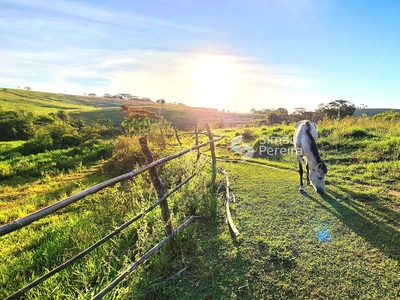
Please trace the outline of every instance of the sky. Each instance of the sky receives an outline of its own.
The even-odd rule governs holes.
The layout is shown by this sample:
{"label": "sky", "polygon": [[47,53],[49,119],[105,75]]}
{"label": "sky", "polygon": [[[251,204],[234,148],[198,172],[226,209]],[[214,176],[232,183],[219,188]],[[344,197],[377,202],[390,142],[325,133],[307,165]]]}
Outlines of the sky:
{"label": "sky", "polygon": [[193,0],[140,0],[136,1],[118,0],[69,1],[21,0],[0,0],[0,87],[13,88],[30,86],[32,90],[82,95],[92,93],[96,95],[126,93],[155,100],[163,98],[167,103],[177,102],[191,106],[224,109],[233,112],[248,112],[252,110],[286,108],[290,112],[299,107],[314,110],[321,104],[340,99],[349,101],[357,106],[364,105],[371,108],[400,108],[400,1],[344,0],[251,0],[244,1]]}

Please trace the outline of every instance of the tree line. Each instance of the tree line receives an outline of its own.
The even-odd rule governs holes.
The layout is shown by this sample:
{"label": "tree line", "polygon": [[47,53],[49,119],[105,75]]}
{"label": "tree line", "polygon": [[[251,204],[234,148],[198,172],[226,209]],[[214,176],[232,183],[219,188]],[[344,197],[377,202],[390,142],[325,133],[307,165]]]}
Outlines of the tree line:
{"label": "tree line", "polygon": [[251,113],[257,117],[261,116],[265,117],[264,122],[268,125],[280,124],[284,122],[290,123],[291,122],[296,122],[303,119],[308,119],[316,122],[323,119],[334,119],[336,118],[341,119],[347,116],[353,116],[356,108],[356,106],[347,100],[336,100],[325,104],[319,104],[317,109],[314,111],[309,111],[302,107],[295,108],[293,113],[289,114],[288,110],[284,108],[272,109],[264,109],[258,110],[252,108]]}

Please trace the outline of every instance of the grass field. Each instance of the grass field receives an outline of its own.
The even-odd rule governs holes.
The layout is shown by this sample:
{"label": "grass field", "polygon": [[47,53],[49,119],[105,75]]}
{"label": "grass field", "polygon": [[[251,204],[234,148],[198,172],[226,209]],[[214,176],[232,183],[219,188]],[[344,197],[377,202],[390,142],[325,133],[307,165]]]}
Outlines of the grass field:
{"label": "grass field", "polygon": [[[229,175],[232,189],[236,196],[237,202],[233,204],[234,220],[241,234],[235,239],[229,232],[222,215],[216,228],[211,225],[199,232],[200,237],[193,241],[193,253],[185,258],[190,262],[191,269],[171,284],[157,290],[147,299],[397,299],[400,295],[400,264],[399,202],[389,196],[383,197],[374,202],[360,202],[349,198],[348,190],[357,190],[357,186],[352,185],[344,186],[329,185],[325,196],[321,197],[309,187],[306,194],[302,195],[297,192],[298,175],[294,172],[264,166],[245,163],[231,164],[223,164]],[[329,232],[329,238],[325,241],[318,240],[317,235],[325,231]]]}
{"label": "grass field", "polygon": [[[309,186],[304,194],[298,194],[297,164],[292,149],[293,124],[256,127],[248,126],[228,127],[229,123],[248,123],[252,116],[167,104],[162,113],[180,124],[186,125],[206,117],[224,126],[214,126],[213,133],[224,136],[224,140],[216,145],[218,164],[227,170],[236,202],[231,204],[233,219],[241,234],[237,238],[232,235],[225,221],[224,187],[222,175],[218,174],[215,187],[211,183],[211,169],[204,156],[195,164],[196,152],[158,169],[163,180],[170,189],[200,165],[203,170],[196,179],[169,200],[174,226],[192,214],[203,215],[176,237],[174,253],[163,248],[130,275],[108,295],[107,299],[400,299],[400,126],[398,122],[371,119],[366,117],[318,122],[319,146],[322,159],[330,163],[327,178],[327,193],[321,197]],[[88,197],[27,227],[0,238],[0,299],[5,297],[78,253],[150,205],[157,198],[146,174]],[[77,162],[75,168],[50,172],[53,157],[67,161],[68,149],[46,152],[27,158],[15,152],[25,141],[0,142],[0,156],[4,161],[2,172],[7,171],[6,159],[19,169],[35,171],[36,161],[46,171],[36,170],[37,177],[16,176],[0,182],[0,224],[14,220],[110,177],[110,170],[122,173],[138,166],[132,158],[140,151],[136,138],[121,137],[109,142],[113,149],[113,156],[87,165]],[[77,263],[42,283],[27,294],[26,299],[90,299],[165,235],[158,208],[136,224]],[[8,90],[5,96],[0,88],[0,106],[5,108],[16,103],[22,108],[41,114],[64,109],[92,120],[100,113],[114,114],[114,121],[122,117],[117,102],[95,105],[89,98],[56,94],[52,96],[20,90]],[[158,158],[181,150],[170,127],[163,143],[175,145],[159,151],[160,130],[155,131],[151,146]],[[194,145],[193,133],[181,132],[184,147]],[[260,145],[274,150],[272,155],[256,152]],[[142,107],[159,113],[160,106],[141,103]],[[255,150],[255,154],[243,159],[249,149]],[[48,96],[47,104],[39,100]],[[289,151],[282,154],[279,149]]]}
{"label": "grass field", "polygon": [[72,116],[77,117],[81,117],[89,124],[101,114],[112,121],[116,124],[120,124],[124,116],[120,111],[120,107],[125,104],[131,107],[138,107],[149,110],[158,114],[162,115],[176,126],[182,128],[194,125],[197,121],[206,122],[221,122],[225,124],[244,124],[248,123],[254,118],[252,114],[248,113],[233,113],[223,112],[211,109],[191,107],[167,103],[162,111],[160,104],[152,102],[147,102],[136,100],[127,100],[108,98],[73,95],[28,91],[20,89],[7,89],[5,93],[3,88],[0,88],[0,108],[7,110],[22,110],[33,113],[38,115],[42,114],[55,113],[62,109],[67,112]]}
{"label": "grass field", "polygon": [[[387,190],[344,180],[333,171],[327,178],[327,193],[322,198],[308,186],[304,195],[297,193],[298,174],[289,165],[290,157],[287,161],[279,162],[282,166],[287,164],[287,169],[268,166],[272,161],[257,159],[258,163],[247,162],[233,163],[218,162],[229,173],[232,192],[236,195],[237,202],[232,204],[233,219],[241,234],[236,239],[229,231],[225,218],[222,186],[218,204],[217,219],[199,220],[188,228],[178,241],[179,250],[176,256],[164,261],[168,254],[163,250],[158,253],[144,266],[133,272],[107,299],[130,299],[133,294],[136,299],[380,299],[398,299],[400,291],[400,202],[398,198],[388,194]],[[10,270],[1,272],[3,284],[7,282],[7,273],[17,278],[27,271],[15,269],[16,264],[22,266],[30,263],[36,266],[27,273],[29,278],[34,278],[43,271],[39,264],[50,266],[71,256],[76,250],[70,248],[65,254],[60,250],[71,243],[71,237],[75,236],[80,250],[107,232],[108,225],[95,233],[88,222],[99,216],[115,221],[120,220],[117,213],[113,216],[111,207],[118,206],[121,212],[128,210],[118,205],[117,189],[113,189],[108,196],[104,195],[89,201],[90,207],[83,203],[36,224],[31,228],[0,239],[3,245],[8,245],[22,238],[27,240],[11,252],[3,250],[2,268],[14,265]],[[137,236],[139,227],[134,228],[99,251],[94,257],[61,273],[30,293],[28,299],[52,299],[44,296],[52,290],[61,299],[70,297],[87,299],[116,276],[118,268],[126,266],[138,253],[121,260],[125,248],[130,246],[129,237]],[[108,252],[117,257],[116,263],[102,261],[101,256]],[[145,230],[141,235],[154,242],[162,237],[159,233],[150,237]],[[95,202],[102,205],[96,213],[82,213],[87,208],[94,208]],[[151,246],[147,242],[139,247],[138,252],[145,252]],[[48,251],[54,247],[53,240],[62,246],[54,253]],[[183,273],[166,282],[167,278],[187,267]],[[88,185],[81,179],[73,191]],[[359,198],[363,194],[374,195],[366,199]],[[39,235],[34,239],[26,239],[31,234]],[[45,244],[38,249],[38,241]],[[98,287],[93,290],[93,279]],[[63,182],[68,183],[67,178],[61,178]],[[139,226],[147,226],[145,220]],[[47,253],[39,260],[41,253]],[[103,274],[101,278],[94,274]]]}

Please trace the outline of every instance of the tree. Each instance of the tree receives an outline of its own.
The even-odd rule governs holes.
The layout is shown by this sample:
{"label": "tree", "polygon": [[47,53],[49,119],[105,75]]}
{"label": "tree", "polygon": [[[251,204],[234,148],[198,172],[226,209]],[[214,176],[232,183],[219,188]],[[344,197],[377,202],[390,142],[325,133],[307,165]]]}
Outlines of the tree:
{"label": "tree", "polygon": [[130,109],[129,114],[125,117],[121,123],[121,126],[125,131],[127,135],[141,135],[145,134],[149,131],[151,124],[157,117],[153,112],[143,109]]}
{"label": "tree", "polygon": [[166,103],[166,100],[162,98],[157,100],[156,99],[156,103],[160,103],[161,105],[161,109],[163,109]]}
{"label": "tree", "polygon": [[398,112],[393,110],[390,110],[386,111],[376,114],[372,117],[373,120],[377,120],[394,121],[399,121],[400,119],[400,112]]}
{"label": "tree", "polygon": [[298,107],[300,108],[295,108],[293,114],[293,115],[298,116],[303,116],[306,111],[306,109],[302,107]]}
{"label": "tree", "polygon": [[306,108],[300,107],[299,108],[295,108],[293,113],[292,114],[292,119],[295,121],[305,120],[304,119],[310,120],[312,119],[313,113],[312,111],[307,111]]}
{"label": "tree", "polygon": [[269,112],[266,117],[268,125],[271,125],[278,124],[282,123],[283,119],[281,116],[274,112]]}
{"label": "tree", "polygon": [[34,130],[34,126],[33,124],[34,118],[32,114],[28,113],[24,115],[22,111],[7,111],[0,108],[0,129],[1,127],[0,141],[4,141],[25,140],[29,139],[33,134]]}
{"label": "tree", "polygon": [[279,108],[275,110],[275,113],[280,116],[283,117],[287,117],[288,115],[288,110],[284,108]]}
{"label": "tree", "polygon": [[70,116],[69,116],[68,112],[67,112],[64,110],[59,110],[56,115],[62,122],[68,122],[70,120]]}
{"label": "tree", "polygon": [[317,112],[321,113],[324,117],[331,118],[336,118],[340,119],[345,117],[348,116],[352,116],[354,113],[356,108],[354,104],[353,104],[347,100],[343,100],[339,99],[341,100],[337,100],[327,103],[329,104],[320,104],[318,107]]}

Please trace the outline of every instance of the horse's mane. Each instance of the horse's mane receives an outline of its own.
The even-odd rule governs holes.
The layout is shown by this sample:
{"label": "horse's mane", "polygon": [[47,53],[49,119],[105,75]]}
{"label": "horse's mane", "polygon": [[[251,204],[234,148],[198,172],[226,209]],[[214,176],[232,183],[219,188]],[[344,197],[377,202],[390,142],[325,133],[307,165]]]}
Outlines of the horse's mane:
{"label": "horse's mane", "polygon": [[321,158],[320,157],[317,147],[316,142],[310,131],[311,131],[311,124],[307,121],[305,125],[306,125],[306,129],[305,131],[309,138],[310,142],[310,147],[311,151],[315,157],[318,164],[321,163],[322,165],[322,170],[326,175],[327,171],[327,168],[325,164],[323,163]]}

